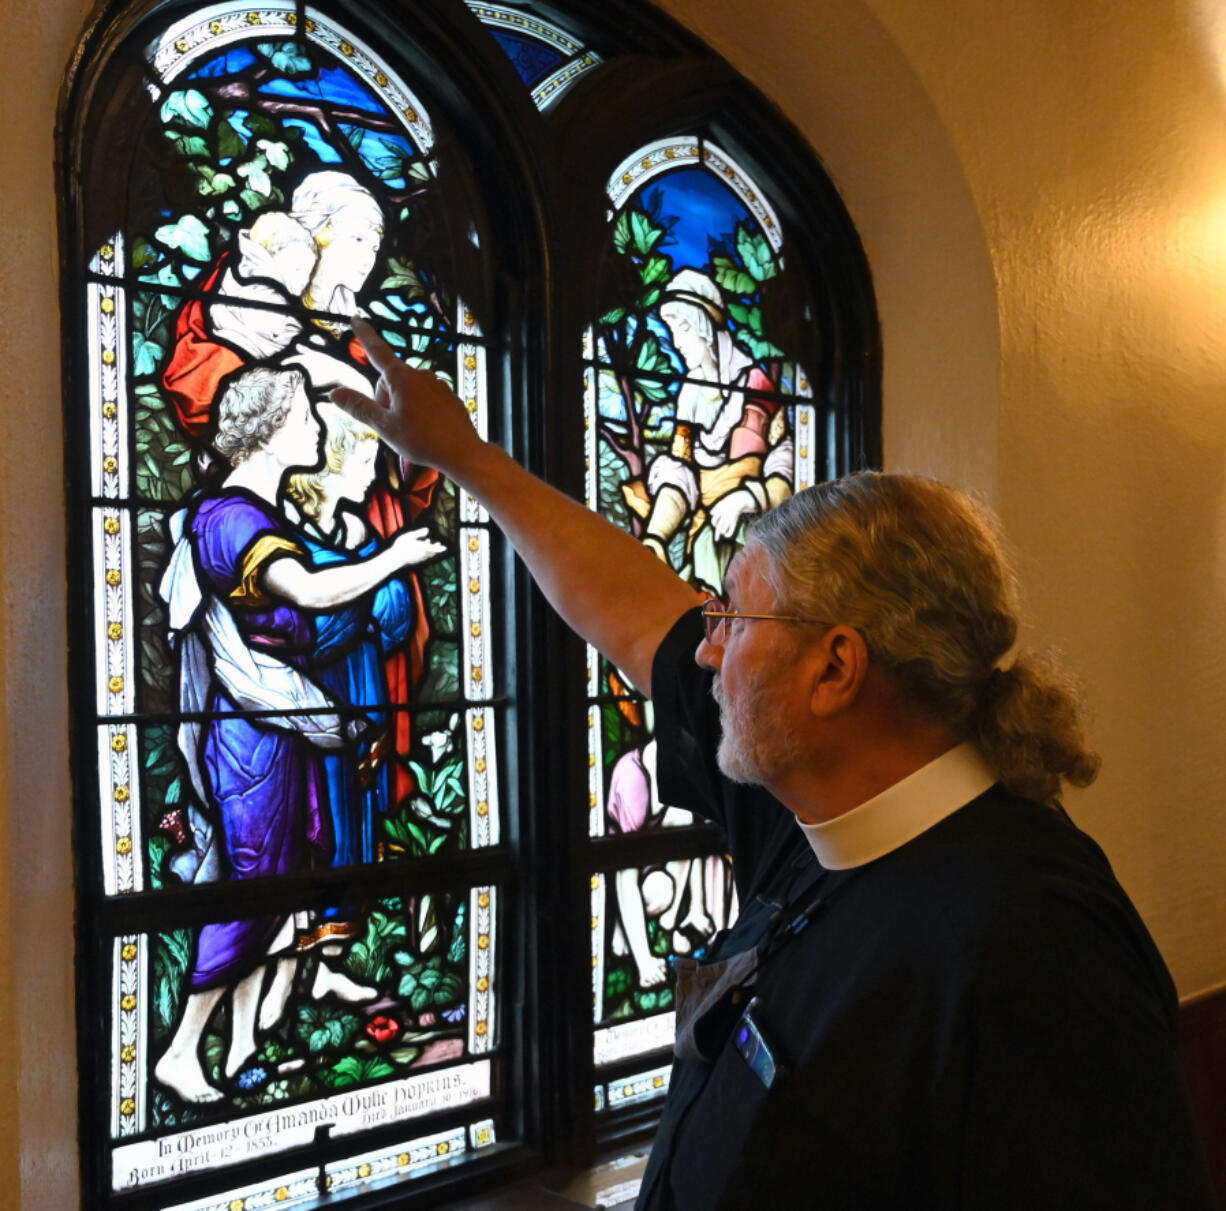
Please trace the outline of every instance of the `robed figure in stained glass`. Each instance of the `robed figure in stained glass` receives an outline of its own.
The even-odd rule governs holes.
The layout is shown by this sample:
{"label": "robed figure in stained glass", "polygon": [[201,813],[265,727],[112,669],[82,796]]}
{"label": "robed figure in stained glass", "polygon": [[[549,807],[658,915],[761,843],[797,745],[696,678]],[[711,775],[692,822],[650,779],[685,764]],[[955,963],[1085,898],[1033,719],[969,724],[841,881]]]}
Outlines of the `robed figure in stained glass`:
{"label": "robed figure in stained glass", "polygon": [[675,275],[666,286],[658,310],[687,374],[677,393],[674,436],[671,447],[653,460],[647,471],[646,497],[627,491],[627,504],[646,519],[643,540],[666,562],[669,542],[682,526],[689,523],[687,543],[692,583],[717,592],[728,564],[738,548],[744,523],[790,495],[793,455],[786,414],[775,397],[776,387],[769,374],[735,341],[727,323],[727,304],[717,283],[709,275],[687,267]]}
{"label": "robed figure in stained glass", "polygon": [[[384,214],[373,193],[349,173],[326,169],[305,175],[294,190],[287,210],[265,210],[235,236],[235,247],[221,254],[202,283],[206,298],[187,301],[175,320],[175,344],[161,378],[181,427],[194,438],[205,438],[210,430],[212,401],[225,378],[257,358],[303,368],[317,394],[339,385],[369,389],[364,353],[348,334],[344,319],[358,311],[357,301],[377,261],[384,234]],[[433,470],[388,462],[368,498],[368,518],[375,535],[389,539],[416,520],[430,504],[439,478]],[[387,651],[383,672],[392,704],[404,706],[422,671],[429,627],[420,585],[412,575],[406,581],[413,623],[396,649]],[[399,803],[415,788],[408,767],[410,714],[400,710],[391,723],[390,790]]]}
{"label": "robed figure in stained glass", "polygon": [[[162,589],[181,662],[182,747],[196,788],[221,834],[218,859],[221,877],[244,878],[281,874],[331,860],[335,838],[318,750],[340,750],[352,729],[335,710],[336,700],[309,676],[314,611],[337,609],[364,597],[400,570],[442,551],[420,531],[402,533],[390,546],[367,557],[328,567],[312,567],[305,544],[277,508],[286,472],[318,466],[321,433],[301,371],[255,367],[232,380],[217,404],[215,449],[232,469],[218,487],[207,489],[177,519],[178,540]],[[223,1075],[232,1079],[256,1049],[255,1028],[271,1029],[285,1007],[298,961],[293,919],[275,915],[206,925],[200,930],[179,1023],[154,1075],[186,1101],[205,1102],[224,1096],[207,1078],[197,1053],[202,1035],[224,995],[230,993],[230,1035]],[[359,1002],[377,994],[320,960],[315,969],[311,995]],[[284,713],[247,717],[249,710]]]}
{"label": "robed figure in stained glass", "polygon": [[[406,582],[397,577],[382,583],[374,592],[336,609],[314,614],[311,661],[316,680],[340,701],[360,707],[369,725],[355,760],[347,754],[325,753],[324,762],[334,841],[333,864],[339,866],[377,860],[376,822],[392,807],[388,759],[392,738],[384,671],[385,657],[405,643],[412,629],[417,606]],[[380,545],[358,508],[366,502],[375,479],[379,449],[378,434],[325,401],[316,406],[324,425],[323,464],[319,470],[294,474],[288,483],[286,509],[296,517],[302,541],[313,567],[328,567],[374,556]],[[323,936],[344,931],[342,917],[332,913],[321,930]]]}

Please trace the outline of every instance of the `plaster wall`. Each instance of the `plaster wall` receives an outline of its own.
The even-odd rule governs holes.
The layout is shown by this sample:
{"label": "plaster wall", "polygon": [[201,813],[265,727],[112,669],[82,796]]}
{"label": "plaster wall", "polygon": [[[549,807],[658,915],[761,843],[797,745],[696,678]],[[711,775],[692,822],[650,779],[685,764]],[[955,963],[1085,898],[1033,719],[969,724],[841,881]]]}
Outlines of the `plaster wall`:
{"label": "plaster wall", "polygon": [[[1226,980],[1226,831],[1217,823],[1226,777],[1222,664],[1226,642],[1226,415],[1220,384],[1226,367],[1226,311],[1220,304],[1226,245],[1226,31],[1212,9],[1189,0],[929,0],[778,0],[766,9],[738,0],[661,0],[661,6],[699,33],[774,98],[824,158],[863,236],[875,277],[884,341],[886,465],[926,470],[977,489],[1000,507],[1020,554],[1035,642],[1058,642],[1087,679],[1106,765],[1098,786],[1073,798],[1072,811],[1102,842],[1151,927],[1185,995]],[[58,299],[52,121],[62,78],[89,6],[82,0],[4,0],[10,57],[1,76],[0,238],[0,567],[0,1164],[25,1210],[76,1206],[71,865],[69,809]]]}
{"label": "plaster wall", "polygon": [[1226,367],[1226,20],[1218,6],[1191,0],[1007,0],[945,0],[920,6],[904,0],[781,0],[754,17],[754,38],[744,38],[744,5],[734,0],[663,0],[662,6],[701,34],[781,105],[823,155],[865,240],[878,291],[885,355],[885,460],[890,468],[926,468],[995,500],[1017,549],[1029,610],[1028,644],[1057,644],[1086,683],[1104,770],[1096,786],[1069,799],[1075,818],[1101,842],[1154,934],[1184,995],[1226,981],[1226,748],[1220,736],[1226,709],[1226,415],[1221,390]]}

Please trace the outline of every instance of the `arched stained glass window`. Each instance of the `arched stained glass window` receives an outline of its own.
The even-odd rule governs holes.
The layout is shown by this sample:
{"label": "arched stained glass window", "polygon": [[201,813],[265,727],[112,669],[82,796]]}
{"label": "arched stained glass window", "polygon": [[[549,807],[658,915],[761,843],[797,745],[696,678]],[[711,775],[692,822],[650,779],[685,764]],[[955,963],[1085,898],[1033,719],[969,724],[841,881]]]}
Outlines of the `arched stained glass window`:
{"label": "arched stained glass window", "polygon": [[468,0],[468,7],[491,31],[495,40],[511,61],[524,83],[531,91],[533,103],[542,110],[559,100],[563,94],[582,74],[600,63],[601,57],[553,22],[534,12],[531,6],[491,5]]}
{"label": "arched stained glass window", "polygon": [[636,536],[697,587],[716,593],[748,520],[799,487],[875,459],[879,355],[867,267],[849,221],[821,168],[755,93],[664,18],[627,0],[602,7],[434,0],[408,21],[400,5],[179,3],[113,4],[90,30],[66,95],[62,140],[76,771],[79,831],[82,1130],[86,1202],[100,1208],[316,1207],[344,1191],[365,1206],[430,1206],[532,1163],[589,1162],[598,1144],[647,1136],[668,1086],[673,1028],[669,956],[696,954],[738,911],[720,836],[658,799],[649,691],[570,637],[529,592],[480,504],[429,468],[408,465],[327,401],[331,388],[374,381],[347,320],[363,312],[405,359],[452,383],[480,431]]}
{"label": "arched stained glass window", "polygon": [[[118,929],[109,941],[111,1020],[103,1086],[111,1190],[143,1189],[311,1145],[323,1121],[334,1140],[386,1123],[404,1137],[356,1167],[341,1156],[325,1174],[339,1188],[350,1169],[406,1172],[492,1143],[497,1016],[498,881],[466,874],[461,855],[499,843],[497,662],[487,519],[477,504],[429,469],[406,465],[326,400],[338,383],[372,389],[364,354],[347,334],[347,316],[363,310],[410,362],[445,376],[467,401],[478,430],[487,431],[486,347],[476,306],[457,296],[437,257],[419,257],[413,226],[428,219],[438,168],[431,117],[397,68],[324,12],[274,0],[256,11],[230,2],[191,12],[142,42],[142,87],[128,99],[134,115],[132,171],[117,202],[94,193],[114,168],[96,162],[83,184],[87,223],[96,200],[116,221],[87,252],[88,389],[99,864],[104,897],[152,896],[147,927]],[[301,878],[315,871],[456,858],[438,886],[333,884],[334,896],[303,901]],[[443,1134],[416,1127],[473,1107]]]}
{"label": "arched stained glass window", "polygon": [[[716,142],[704,137],[679,134],[638,148],[614,169],[607,187],[610,211],[602,297],[612,304],[584,334],[585,497],[589,506],[638,537],[698,590],[717,596],[748,522],[792,493],[838,472],[835,409],[818,404],[810,374],[787,346],[787,337],[815,308],[787,267],[790,252],[768,188]],[[677,855],[593,877],[592,936],[597,1108],[604,1109],[661,1098],[668,1089],[667,1066],[600,1081],[600,1075],[670,1047],[675,1028],[669,970],[673,955],[701,955],[713,934],[729,924],[737,909],[729,864],[720,854]],[[661,802],[655,779],[656,758],[650,701],[592,648],[588,648],[589,834],[631,836],[694,824],[693,814]]]}

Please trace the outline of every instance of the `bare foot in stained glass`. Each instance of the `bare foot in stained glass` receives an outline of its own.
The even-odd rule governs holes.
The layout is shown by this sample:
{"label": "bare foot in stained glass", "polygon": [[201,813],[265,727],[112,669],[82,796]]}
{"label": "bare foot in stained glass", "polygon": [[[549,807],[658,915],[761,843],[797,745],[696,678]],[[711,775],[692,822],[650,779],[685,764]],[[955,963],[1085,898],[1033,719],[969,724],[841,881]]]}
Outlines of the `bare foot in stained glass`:
{"label": "bare foot in stained glass", "polygon": [[223,1094],[208,1082],[200,1063],[198,1049],[203,1032],[224,992],[225,988],[214,988],[193,993],[187,998],[180,1021],[169,1046],[156,1065],[154,1071],[155,1079],[172,1091],[183,1101],[197,1103],[215,1102],[222,1099]]}
{"label": "bare foot in stained glass", "polygon": [[262,965],[238,983],[232,993],[230,1013],[231,1023],[231,1036],[224,1068],[226,1078],[233,1078],[256,1052],[255,1028],[260,989],[264,975],[264,969]]}
{"label": "bare foot in stained glass", "polygon": [[647,988],[658,986],[666,981],[668,972],[666,960],[660,956],[651,955],[640,958],[636,957],[636,964],[639,975],[640,986]]}
{"label": "bare foot in stained glass", "polygon": [[683,919],[679,928],[683,930],[688,929],[703,937],[709,937],[715,930],[713,921],[703,912],[699,909],[692,909]]}
{"label": "bare foot in stained glass", "polygon": [[379,994],[377,988],[359,983],[336,971],[321,962],[317,969],[312,988],[312,999],[319,999],[327,995],[333,995],[345,1002],[359,1004],[375,1000]]}
{"label": "bare foot in stained glass", "polygon": [[275,965],[273,977],[259,1007],[258,1018],[259,1029],[263,1032],[271,1031],[280,1021],[284,1014],[291,990],[298,959],[293,958],[279,960]]}
{"label": "bare foot in stained glass", "polygon": [[158,1062],[154,1070],[154,1075],[158,1082],[172,1091],[184,1102],[202,1104],[222,1100],[224,1095],[207,1082],[198,1059],[194,1054],[182,1055],[168,1050]]}
{"label": "bare foot in stained glass", "polygon": [[166,1051],[153,1070],[154,1077],[186,1102],[220,1102],[223,1094],[209,1084],[200,1065],[200,1038],[226,988],[207,988],[204,992],[192,993],[183,1007],[183,1015]]}

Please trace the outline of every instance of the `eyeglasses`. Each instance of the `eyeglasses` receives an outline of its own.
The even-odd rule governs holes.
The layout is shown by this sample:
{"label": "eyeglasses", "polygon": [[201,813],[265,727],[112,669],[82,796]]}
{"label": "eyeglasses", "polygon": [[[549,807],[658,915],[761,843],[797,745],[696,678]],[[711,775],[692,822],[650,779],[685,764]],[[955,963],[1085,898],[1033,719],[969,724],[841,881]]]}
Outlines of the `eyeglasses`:
{"label": "eyeglasses", "polygon": [[745,613],[731,610],[726,599],[716,598],[706,602],[702,608],[707,642],[712,644],[723,643],[722,630],[727,619],[736,618],[755,620],[789,621],[799,623],[811,623],[812,619],[807,619],[796,616]]}

